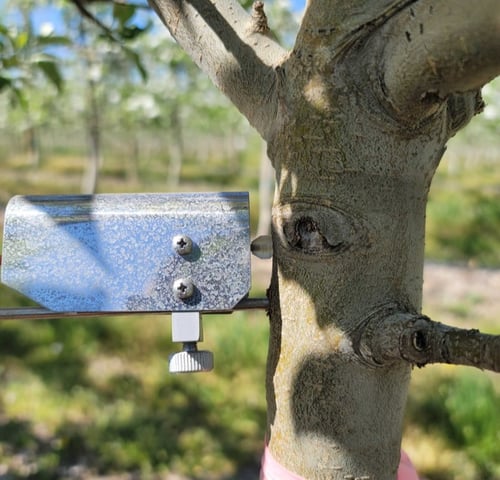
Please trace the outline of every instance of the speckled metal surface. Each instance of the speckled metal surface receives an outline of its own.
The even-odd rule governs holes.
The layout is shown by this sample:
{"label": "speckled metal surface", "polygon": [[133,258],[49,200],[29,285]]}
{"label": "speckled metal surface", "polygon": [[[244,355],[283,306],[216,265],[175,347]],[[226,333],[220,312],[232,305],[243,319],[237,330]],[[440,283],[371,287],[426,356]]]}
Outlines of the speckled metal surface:
{"label": "speckled metal surface", "polygon": [[[225,193],[163,194],[109,194],[89,196],[20,196],[11,199],[6,209],[1,274],[2,282],[29,297],[44,307],[56,312],[198,311],[202,312],[231,310],[250,290],[250,255],[249,202],[247,193]],[[181,300],[172,288],[176,279],[190,279],[194,285],[194,295]],[[189,255],[181,255],[173,248],[172,239],[177,235],[186,235],[194,242]]]}

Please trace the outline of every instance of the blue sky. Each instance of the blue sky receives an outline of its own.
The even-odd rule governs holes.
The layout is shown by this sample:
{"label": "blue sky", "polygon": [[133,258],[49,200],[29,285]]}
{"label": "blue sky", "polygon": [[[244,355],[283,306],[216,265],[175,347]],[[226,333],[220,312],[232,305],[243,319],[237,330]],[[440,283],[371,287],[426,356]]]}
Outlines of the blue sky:
{"label": "blue sky", "polygon": [[292,0],[292,6],[294,10],[295,11],[299,11],[303,9],[305,5],[305,0]]}

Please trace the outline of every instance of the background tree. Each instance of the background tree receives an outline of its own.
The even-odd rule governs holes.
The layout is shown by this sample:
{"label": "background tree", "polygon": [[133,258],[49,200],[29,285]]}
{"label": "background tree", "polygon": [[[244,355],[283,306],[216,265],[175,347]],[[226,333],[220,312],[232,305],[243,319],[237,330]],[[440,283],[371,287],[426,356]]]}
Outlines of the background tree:
{"label": "background tree", "polygon": [[[0,59],[2,70],[0,77],[0,90],[10,94],[12,104],[22,108],[22,118],[14,121],[18,127],[22,119],[33,166],[38,166],[40,154],[40,138],[39,127],[51,121],[51,114],[56,109],[54,100],[57,92],[57,104],[64,103],[65,120],[84,119],[85,129],[87,133],[88,159],[87,169],[82,182],[82,191],[95,192],[98,172],[102,162],[101,142],[103,113],[106,97],[106,87],[112,84],[137,83],[145,79],[147,75],[138,55],[128,46],[151,27],[150,12],[144,4],[131,5],[126,3],[101,3],[91,20],[85,20],[72,5],[65,3],[58,5],[60,9],[57,24],[35,22],[40,8],[49,4],[25,0],[3,6],[8,19],[5,24],[0,24]],[[72,89],[78,83],[79,96],[85,99],[83,112],[75,111],[74,106],[81,102],[64,102],[63,88],[69,76]],[[46,82],[56,88],[56,92],[47,91]],[[146,9],[147,13],[138,19],[139,13]]]}
{"label": "background tree", "polygon": [[[69,45],[69,40],[63,36],[55,35],[52,29],[47,26],[38,29],[34,27],[30,2],[22,1],[17,5],[19,16],[17,25],[0,24],[0,92],[7,92],[10,98],[11,105],[17,108],[18,121],[25,136],[31,163],[34,167],[39,167],[40,155],[39,127],[47,121],[46,113],[57,92],[61,94],[63,79],[60,66],[61,60],[54,51],[57,47]],[[40,96],[39,89],[50,90],[44,94]]]}
{"label": "background tree", "polygon": [[260,2],[255,3],[249,15],[235,2],[150,0],[153,6],[180,44],[240,110],[268,143],[268,153],[276,171],[277,187],[273,212],[274,268],[270,292],[271,337],[268,364],[268,439],[270,450],[282,465],[305,478],[360,479],[394,479],[398,464],[403,415],[411,367],[436,362],[464,364],[500,371],[500,339],[470,331],[459,331],[434,322],[420,313],[426,200],[432,177],[449,139],[484,107],[479,89],[500,73],[500,7],[495,0],[435,2],[431,0],[309,1],[292,51],[285,51],[272,37]]}
{"label": "background tree", "polygon": [[[73,35],[72,44],[77,60],[81,62],[80,70],[84,81],[82,88],[86,100],[85,121],[88,143],[88,160],[87,169],[82,180],[82,193],[92,193],[96,191],[99,170],[102,166],[102,122],[103,112],[107,107],[107,99],[111,84],[115,93],[117,86],[129,85],[147,79],[147,73],[138,55],[125,42],[131,42],[151,28],[151,22],[146,21],[144,26],[140,27],[133,22],[138,6],[126,4],[103,3],[95,14],[90,14],[84,6],[84,12],[91,16],[92,23],[71,8],[66,14],[67,25],[76,24],[76,30],[68,29],[68,35]],[[110,19],[110,27],[105,26],[106,19]]]}

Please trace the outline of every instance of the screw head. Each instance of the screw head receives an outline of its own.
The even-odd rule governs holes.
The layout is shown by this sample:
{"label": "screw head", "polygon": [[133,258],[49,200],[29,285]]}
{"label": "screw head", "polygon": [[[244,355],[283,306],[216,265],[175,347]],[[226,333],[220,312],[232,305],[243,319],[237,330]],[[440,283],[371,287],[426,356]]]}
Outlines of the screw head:
{"label": "screw head", "polygon": [[173,291],[177,298],[182,299],[188,299],[193,295],[194,291],[194,285],[191,279],[182,278],[184,279],[178,279],[174,281],[173,286]]}
{"label": "screw head", "polygon": [[192,252],[193,243],[190,237],[186,235],[176,235],[172,241],[172,245],[174,249],[178,254],[182,255],[186,255]]}

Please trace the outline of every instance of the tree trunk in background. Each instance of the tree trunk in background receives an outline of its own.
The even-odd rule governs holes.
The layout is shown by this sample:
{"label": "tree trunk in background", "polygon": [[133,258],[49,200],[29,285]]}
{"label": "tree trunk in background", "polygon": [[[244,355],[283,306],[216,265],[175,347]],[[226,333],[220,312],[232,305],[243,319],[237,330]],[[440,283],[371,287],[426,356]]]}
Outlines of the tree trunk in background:
{"label": "tree trunk in background", "polygon": [[184,156],[184,147],[182,125],[179,113],[178,105],[174,105],[170,117],[170,139],[168,151],[169,153],[169,166],[167,184],[169,190],[175,190],[179,185],[181,173],[182,163]]}
{"label": "tree trunk in background", "polygon": [[141,151],[139,134],[134,130],[134,132],[129,132],[132,136],[131,141],[131,152],[127,155],[129,166],[127,170],[127,174],[128,180],[135,184],[139,182],[140,158],[140,153]]}
{"label": "tree trunk in background", "polygon": [[100,116],[100,112],[97,99],[96,88],[96,82],[90,78],[87,83],[88,114],[87,127],[88,152],[86,169],[82,179],[81,190],[82,194],[92,194],[96,192],[99,172],[102,162],[101,149]]}
{"label": "tree trunk in background", "polygon": [[39,140],[38,131],[37,127],[33,125],[30,120],[30,123],[26,131],[27,141],[28,145],[29,161],[30,164],[33,168],[38,169],[40,165],[40,161],[41,157]]}
{"label": "tree trunk in background", "polygon": [[292,52],[283,51],[270,33],[261,2],[255,2],[250,15],[233,0],[214,3],[209,0],[149,0],[176,39],[248,119],[268,144],[268,154],[276,173],[276,191],[272,215],[274,252],[270,299],[270,339],[267,380],[268,421],[267,438],[271,454],[284,467],[306,479],[363,480],[395,480],[399,461],[403,416],[412,365],[436,362],[461,363],[500,371],[499,338],[449,329],[421,315],[422,282],[426,202],[431,181],[449,138],[483,107],[479,88],[500,73],[500,5],[497,0],[436,2],[431,0],[309,0]]}

